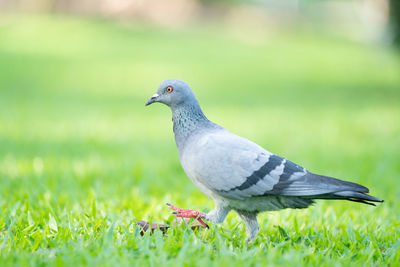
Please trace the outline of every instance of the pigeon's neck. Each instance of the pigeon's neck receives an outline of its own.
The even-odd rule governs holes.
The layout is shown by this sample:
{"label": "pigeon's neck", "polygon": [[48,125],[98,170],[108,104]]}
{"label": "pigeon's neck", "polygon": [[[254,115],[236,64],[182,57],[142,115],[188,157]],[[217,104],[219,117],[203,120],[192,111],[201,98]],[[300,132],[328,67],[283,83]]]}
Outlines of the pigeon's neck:
{"label": "pigeon's neck", "polygon": [[184,145],[188,138],[195,132],[204,127],[207,127],[208,124],[212,124],[206,117],[202,111],[198,103],[193,103],[189,104],[182,104],[176,107],[172,107],[172,111],[173,129],[175,136],[175,140],[179,150],[184,147]]}

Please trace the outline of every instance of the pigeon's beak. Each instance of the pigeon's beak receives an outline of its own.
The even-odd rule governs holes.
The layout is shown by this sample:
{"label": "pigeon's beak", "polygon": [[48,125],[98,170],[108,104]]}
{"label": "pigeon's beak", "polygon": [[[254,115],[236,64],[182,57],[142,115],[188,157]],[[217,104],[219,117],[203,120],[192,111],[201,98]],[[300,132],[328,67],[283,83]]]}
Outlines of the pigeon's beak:
{"label": "pigeon's beak", "polygon": [[148,100],[147,101],[145,104],[145,106],[147,106],[155,102],[157,102],[157,99],[159,96],[157,93],[155,94]]}

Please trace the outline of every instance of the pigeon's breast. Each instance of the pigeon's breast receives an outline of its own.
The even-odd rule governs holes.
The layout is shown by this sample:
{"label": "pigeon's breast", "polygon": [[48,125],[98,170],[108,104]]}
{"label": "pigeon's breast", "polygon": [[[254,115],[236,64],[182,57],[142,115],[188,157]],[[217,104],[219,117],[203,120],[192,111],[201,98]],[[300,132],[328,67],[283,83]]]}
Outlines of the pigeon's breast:
{"label": "pigeon's breast", "polygon": [[199,134],[194,134],[189,138],[185,141],[187,142],[184,148],[179,152],[180,160],[182,166],[185,172],[195,186],[205,195],[214,200],[222,198],[208,187],[204,181],[208,179],[206,172],[204,170],[208,169],[211,166],[207,166],[207,160],[204,155],[204,153],[207,153],[207,146],[208,140],[207,135],[204,135],[204,133],[197,133]]}

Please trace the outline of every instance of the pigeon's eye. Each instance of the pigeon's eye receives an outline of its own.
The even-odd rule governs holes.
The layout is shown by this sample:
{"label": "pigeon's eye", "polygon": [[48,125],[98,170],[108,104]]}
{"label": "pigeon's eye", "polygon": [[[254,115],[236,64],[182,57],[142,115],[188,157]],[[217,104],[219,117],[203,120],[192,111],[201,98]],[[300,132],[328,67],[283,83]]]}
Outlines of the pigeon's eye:
{"label": "pigeon's eye", "polygon": [[168,93],[171,93],[173,90],[174,89],[170,86],[169,85],[166,89],[167,94]]}

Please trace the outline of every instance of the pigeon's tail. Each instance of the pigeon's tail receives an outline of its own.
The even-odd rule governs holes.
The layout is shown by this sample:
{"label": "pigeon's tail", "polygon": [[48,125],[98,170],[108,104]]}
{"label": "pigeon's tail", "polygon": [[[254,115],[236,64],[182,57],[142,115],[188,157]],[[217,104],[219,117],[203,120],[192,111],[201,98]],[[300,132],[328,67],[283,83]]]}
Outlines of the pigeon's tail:
{"label": "pigeon's tail", "polygon": [[335,178],[314,174],[307,171],[307,174],[296,179],[288,179],[280,182],[274,186],[273,190],[266,193],[270,195],[295,196],[305,199],[329,199],[346,200],[364,203],[364,204],[375,205],[370,202],[384,202],[381,199],[368,195],[369,189],[359,184],[341,180]]}
{"label": "pigeon's tail", "polygon": [[367,194],[369,193],[369,189],[359,184],[341,180],[334,178],[324,176],[314,175],[320,178],[323,183],[329,187],[332,187],[332,192],[327,193],[318,195],[308,196],[313,199],[328,199],[341,200],[345,200],[362,203],[374,206],[376,205],[372,202],[383,202],[383,200]]}
{"label": "pigeon's tail", "polygon": [[345,199],[351,201],[358,202],[375,206],[375,204],[370,202],[382,202],[384,201],[380,199],[373,196],[367,195],[367,194],[354,191],[342,191],[334,193],[334,196]]}
{"label": "pigeon's tail", "polygon": [[340,191],[334,193],[318,195],[310,196],[306,196],[303,198],[320,199],[343,200],[345,200],[362,203],[370,205],[375,206],[375,204],[371,202],[384,202],[384,200],[368,195],[367,194],[355,191]]}

